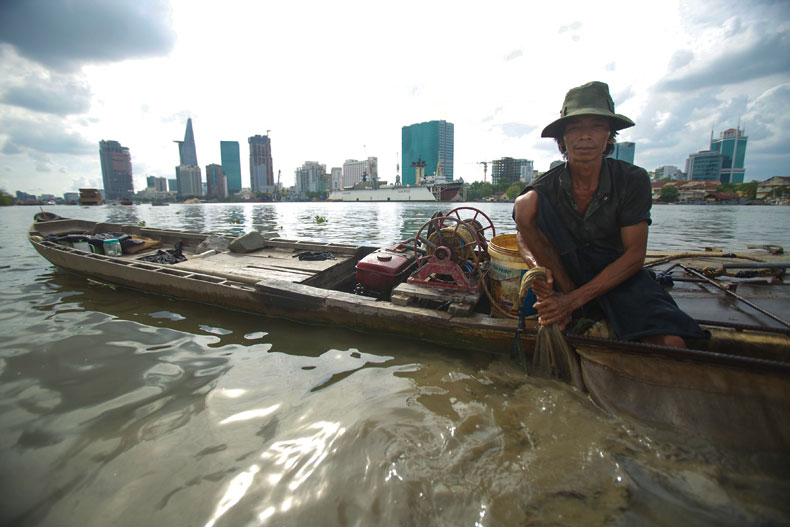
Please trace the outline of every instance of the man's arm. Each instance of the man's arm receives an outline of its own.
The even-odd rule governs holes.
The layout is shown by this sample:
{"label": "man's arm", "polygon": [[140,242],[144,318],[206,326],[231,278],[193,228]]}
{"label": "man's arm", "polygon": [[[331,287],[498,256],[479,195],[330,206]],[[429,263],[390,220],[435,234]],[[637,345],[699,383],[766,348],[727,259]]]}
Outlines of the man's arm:
{"label": "man's arm", "polygon": [[648,231],[648,225],[646,221],[637,224],[621,228],[620,232],[625,251],[620,257],[606,267],[597,275],[583,286],[566,293],[557,294],[541,300],[534,305],[540,315],[541,324],[550,324],[564,321],[575,310],[592,300],[608,292],[632,276],[642,268],[645,260]]}
{"label": "man's arm", "polygon": [[552,284],[556,282],[558,290],[562,292],[569,292],[575,289],[575,285],[569,277],[554,246],[537,225],[537,219],[539,203],[539,196],[536,190],[531,190],[516,199],[514,206],[514,217],[517,227],[517,241],[520,254],[527,264],[545,266],[549,272],[546,281],[540,280],[533,281],[533,290],[539,300],[554,294]]}

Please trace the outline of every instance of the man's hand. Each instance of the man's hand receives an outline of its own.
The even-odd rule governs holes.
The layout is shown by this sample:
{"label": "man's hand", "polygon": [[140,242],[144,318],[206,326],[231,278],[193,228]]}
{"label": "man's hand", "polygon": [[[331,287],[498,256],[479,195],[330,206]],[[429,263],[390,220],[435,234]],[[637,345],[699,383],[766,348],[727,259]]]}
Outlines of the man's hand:
{"label": "man's hand", "polygon": [[539,316],[539,323],[542,325],[558,324],[560,329],[564,329],[571,320],[572,314],[575,308],[571,296],[566,294],[559,293],[555,293],[548,297],[535,303],[533,306],[538,312]]}
{"label": "man's hand", "polygon": [[539,301],[546,299],[554,294],[554,290],[553,286],[554,282],[552,274],[550,269],[546,268],[546,278],[536,278],[532,281],[531,288]]}

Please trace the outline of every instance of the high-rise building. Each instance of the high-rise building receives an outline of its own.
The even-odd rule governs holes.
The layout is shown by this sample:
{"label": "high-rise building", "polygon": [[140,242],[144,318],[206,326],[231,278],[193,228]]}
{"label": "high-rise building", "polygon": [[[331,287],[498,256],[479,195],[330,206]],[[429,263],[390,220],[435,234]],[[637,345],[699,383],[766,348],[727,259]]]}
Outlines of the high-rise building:
{"label": "high-rise building", "polygon": [[633,164],[635,157],[635,143],[631,142],[616,142],[614,145],[614,150],[608,157],[624,161]]}
{"label": "high-rise building", "polygon": [[377,157],[368,157],[367,160],[360,161],[353,159],[346,160],[343,165],[342,174],[342,187],[351,187],[363,181],[378,181],[377,162]]}
{"label": "high-rise building", "polygon": [[186,128],[184,139],[183,141],[174,141],[178,144],[179,150],[179,165],[198,166],[197,160],[195,143],[191,118],[188,118]]}
{"label": "high-rise building", "polygon": [[516,159],[509,157],[505,157],[501,159],[492,161],[492,183],[497,184],[506,181],[511,183],[518,182],[530,182],[532,178],[534,162],[526,159]]}
{"label": "high-rise building", "polygon": [[227,188],[228,194],[234,194],[240,192],[242,187],[241,178],[239,142],[235,141],[220,141],[221,153],[221,160],[222,170],[227,179]]}
{"label": "high-rise building", "polygon": [[168,187],[170,192],[178,192],[178,185],[177,178],[175,179],[168,179]]}
{"label": "high-rise building", "polygon": [[217,164],[210,164],[206,166],[206,184],[207,182],[206,193],[207,197],[223,199],[228,196],[227,180],[222,167]]}
{"label": "high-rise building", "polygon": [[131,198],[134,194],[133,176],[130,152],[128,148],[122,146],[119,142],[111,140],[107,141],[102,140],[99,144],[100,146],[100,160],[104,189],[105,199],[111,200],[127,198]]}
{"label": "high-rise building", "polygon": [[720,181],[723,157],[718,151],[705,150],[707,151],[701,151],[695,154],[690,154],[686,162],[686,172],[688,180],[707,181]]}
{"label": "high-rise building", "polygon": [[[425,180],[432,180],[453,181],[454,168],[454,125],[443,120],[438,120],[414,124],[402,127],[402,181],[404,186],[417,185],[418,173]],[[441,177],[437,174],[440,161],[441,163]]]}
{"label": "high-rise building", "polygon": [[655,171],[655,176],[656,180],[661,180],[667,178],[674,180],[683,180],[684,176],[683,172],[675,166],[659,166]]}
{"label": "high-rise building", "polygon": [[167,192],[167,179],[163,177],[148,176],[146,179],[147,183],[147,188],[152,189],[156,192]]}
{"label": "high-rise building", "polygon": [[343,172],[341,167],[332,167],[330,173],[330,180],[331,190],[342,190],[343,186]]}
{"label": "high-rise building", "polygon": [[191,197],[195,197],[204,195],[200,166],[180,165],[176,167],[176,176],[179,194],[182,198]]}
{"label": "high-rise building", "polygon": [[311,161],[307,161],[299,168],[295,169],[295,184],[296,192],[303,194],[309,192],[326,192],[328,188],[329,177],[326,173],[326,166],[317,162]]}
{"label": "high-rise building", "polygon": [[711,132],[711,139],[710,150],[718,152],[722,154],[722,164],[720,177],[719,179],[721,183],[743,183],[745,175],[745,155],[748,139],[743,130],[739,127],[735,129],[730,128],[721,132],[719,139],[714,140]]}
{"label": "high-rise building", "polygon": [[274,184],[271,147],[271,141],[268,135],[256,135],[248,138],[250,153],[250,179],[252,192],[256,193],[269,192],[274,191]]}

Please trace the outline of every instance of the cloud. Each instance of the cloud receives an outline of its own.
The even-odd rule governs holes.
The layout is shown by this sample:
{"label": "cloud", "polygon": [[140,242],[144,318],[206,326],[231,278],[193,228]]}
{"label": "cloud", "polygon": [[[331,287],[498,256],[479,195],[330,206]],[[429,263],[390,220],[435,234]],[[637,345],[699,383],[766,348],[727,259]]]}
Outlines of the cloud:
{"label": "cloud", "polygon": [[41,75],[30,75],[24,78],[22,82],[6,90],[0,97],[0,102],[10,105],[20,107],[39,112],[60,115],[77,114],[87,112],[90,107],[91,92],[87,84],[75,78],[62,75],[54,74],[49,76]]}
{"label": "cloud", "polygon": [[98,150],[98,146],[88,141],[80,135],[65,129],[65,123],[58,119],[23,119],[8,118],[0,121],[0,129],[7,137],[4,149],[4,153],[14,152],[19,153],[24,150],[32,153],[51,154],[65,154],[76,155],[89,154]]}
{"label": "cloud", "polygon": [[121,61],[125,59],[157,56],[167,54],[174,46],[175,36],[170,24],[169,6],[163,0],[118,0],[108,1],[86,0],[4,0],[0,5],[0,41],[13,45],[20,55],[56,70],[75,70],[84,63]]}
{"label": "cloud", "polygon": [[689,50],[681,49],[683,50],[677,50],[673,55],[670,60],[668,67],[670,71],[675,71],[684,67],[690,63],[694,58],[694,53]]}
{"label": "cloud", "polygon": [[519,50],[515,50],[510,53],[505,57],[505,61],[509,61],[524,55],[523,54],[523,50],[517,49]]}
{"label": "cloud", "polygon": [[498,126],[505,135],[509,137],[521,137],[528,134],[537,127],[530,125],[522,123],[512,122],[504,123]]}
{"label": "cloud", "polygon": [[[667,90],[678,92],[684,92],[712,86],[720,86],[735,84],[776,74],[790,75],[790,30],[779,33],[762,35],[740,48],[725,47],[718,56],[709,61],[699,64],[696,68],[690,64],[689,71],[682,73],[677,77],[664,80],[661,87]],[[680,64],[686,57],[680,56],[676,64]],[[672,64],[676,62],[673,56]]]}

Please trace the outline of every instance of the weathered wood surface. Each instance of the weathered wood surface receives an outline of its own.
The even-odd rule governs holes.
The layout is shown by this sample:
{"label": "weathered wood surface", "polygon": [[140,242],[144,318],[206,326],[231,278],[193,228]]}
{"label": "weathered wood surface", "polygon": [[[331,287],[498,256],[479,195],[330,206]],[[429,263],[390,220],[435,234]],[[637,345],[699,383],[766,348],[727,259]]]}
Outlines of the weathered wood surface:
{"label": "weathered wood surface", "polygon": [[449,302],[448,313],[452,315],[466,316],[471,314],[474,310],[478,303],[481,295],[479,291],[475,293],[455,290],[439,287],[433,287],[416,284],[409,284],[404,282],[394,288],[391,297],[391,302],[396,305],[404,306],[413,304],[420,299],[441,303]]}

